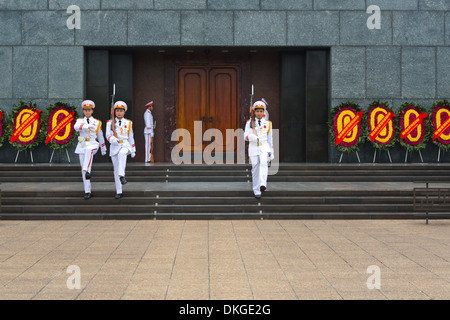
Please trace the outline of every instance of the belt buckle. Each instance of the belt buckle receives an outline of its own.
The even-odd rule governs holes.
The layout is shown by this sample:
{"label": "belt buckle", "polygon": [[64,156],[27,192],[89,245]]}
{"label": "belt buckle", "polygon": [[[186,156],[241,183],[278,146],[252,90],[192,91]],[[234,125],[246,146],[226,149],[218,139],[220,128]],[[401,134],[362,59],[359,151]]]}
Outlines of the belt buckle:
{"label": "belt buckle", "polygon": [[118,140],[119,144],[123,144],[123,140],[119,140],[119,142]]}
{"label": "belt buckle", "polygon": [[89,142],[91,139],[89,138],[85,138],[85,141]]}

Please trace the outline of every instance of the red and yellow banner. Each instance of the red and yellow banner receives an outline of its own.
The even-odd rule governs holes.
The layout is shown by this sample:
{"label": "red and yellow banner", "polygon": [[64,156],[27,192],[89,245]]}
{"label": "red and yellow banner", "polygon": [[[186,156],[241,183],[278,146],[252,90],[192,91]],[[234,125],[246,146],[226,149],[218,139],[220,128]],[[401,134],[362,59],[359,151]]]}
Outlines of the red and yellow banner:
{"label": "red and yellow banner", "polygon": [[450,126],[450,116],[438,129],[434,132],[433,141],[441,137],[445,130],[446,131]]}
{"label": "red and yellow banner", "polygon": [[[410,135],[412,131],[413,131],[417,128],[423,123],[424,119],[428,117],[428,114],[426,113],[420,113],[418,117],[405,128],[401,133],[401,139],[404,139]],[[410,139],[412,138],[411,136]]]}
{"label": "red and yellow banner", "polygon": [[386,130],[386,127],[390,124],[393,117],[395,117],[395,114],[390,111],[386,113],[382,119],[375,127],[370,133],[369,137],[372,142],[378,137],[383,130]]}

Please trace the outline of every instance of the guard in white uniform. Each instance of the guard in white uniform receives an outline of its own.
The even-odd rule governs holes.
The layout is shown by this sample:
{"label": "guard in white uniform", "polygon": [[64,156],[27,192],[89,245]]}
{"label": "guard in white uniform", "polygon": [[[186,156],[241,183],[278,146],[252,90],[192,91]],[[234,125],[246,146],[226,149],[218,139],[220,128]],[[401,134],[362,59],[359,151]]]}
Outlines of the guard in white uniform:
{"label": "guard in white uniform", "polygon": [[102,155],[106,155],[106,147],[102,129],[102,122],[92,117],[95,106],[94,102],[90,100],[86,100],[82,102],[83,114],[86,116],[77,120],[73,128],[79,133],[78,142],[75,153],[79,155],[80,162],[82,169],[82,177],[84,185],[85,195],[84,197],[86,200],[92,198],[91,189],[91,171],[94,157],[100,146]]}
{"label": "guard in white uniform", "polygon": [[266,104],[260,100],[254,103],[253,108],[255,116],[254,127],[252,129],[252,121],[248,120],[246,124],[244,135],[244,140],[249,142],[248,154],[252,165],[252,175],[253,191],[255,198],[260,199],[261,197],[261,193],[266,190],[267,186],[268,166],[269,161],[273,160],[274,156],[274,151],[272,143],[272,122],[264,119],[263,115],[266,110]]}
{"label": "guard in white uniform", "polygon": [[145,130],[144,128],[145,148],[145,162],[151,162],[152,154],[151,155],[152,145],[152,139],[154,136],[154,124],[152,112],[153,110],[153,101],[152,101],[145,105],[147,109],[144,114]]}
{"label": "guard in white uniform", "polygon": [[125,112],[127,111],[127,107],[126,103],[122,101],[117,101],[114,106],[115,122],[115,135],[112,129],[111,120],[107,121],[106,132],[106,137],[110,144],[110,155],[114,168],[114,175],[116,190],[116,194],[115,198],[118,199],[122,198],[122,185],[126,184],[125,173],[127,158],[128,154],[134,159],[136,150],[134,138],[132,121],[124,118]]}

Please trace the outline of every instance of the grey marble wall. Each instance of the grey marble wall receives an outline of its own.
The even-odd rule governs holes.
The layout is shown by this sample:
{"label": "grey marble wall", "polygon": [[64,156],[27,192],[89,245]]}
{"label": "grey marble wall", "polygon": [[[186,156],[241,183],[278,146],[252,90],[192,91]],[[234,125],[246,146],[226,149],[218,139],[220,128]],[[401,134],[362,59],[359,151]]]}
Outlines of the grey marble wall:
{"label": "grey marble wall", "polygon": [[[375,99],[388,100],[396,109],[406,100],[415,100],[428,106],[437,99],[450,98],[450,0],[444,0],[88,0],[0,0],[0,73],[0,108],[7,111],[19,100],[33,100],[41,109],[58,100],[80,103],[84,96],[84,47],[147,46],[247,46],[276,47],[329,47],[331,51],[330,90],[330,108],[343,101],[350,100],[366,105]],[[71,14],[66,11],[70,5],[77,5],[81,11],[80,29],[69,29],[66,23]],[[366,21],[373,15],[366,10],[371,5],[379,6],[381,13],[381,29],[369,29]]]}

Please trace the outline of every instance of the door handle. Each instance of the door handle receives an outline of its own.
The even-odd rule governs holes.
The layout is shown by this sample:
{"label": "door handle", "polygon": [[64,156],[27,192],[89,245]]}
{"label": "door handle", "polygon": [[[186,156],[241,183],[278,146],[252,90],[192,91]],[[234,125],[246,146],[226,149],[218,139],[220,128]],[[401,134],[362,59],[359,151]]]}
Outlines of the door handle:
{"label": "door handle", "polygon": [[[210,115],[209,122],[212,123],[211,128],[214,129],[214,118],[215,117],[211,116]],[[215,137],[214,135],[211,139],[211,142],[214,142],[215,141]]]}

